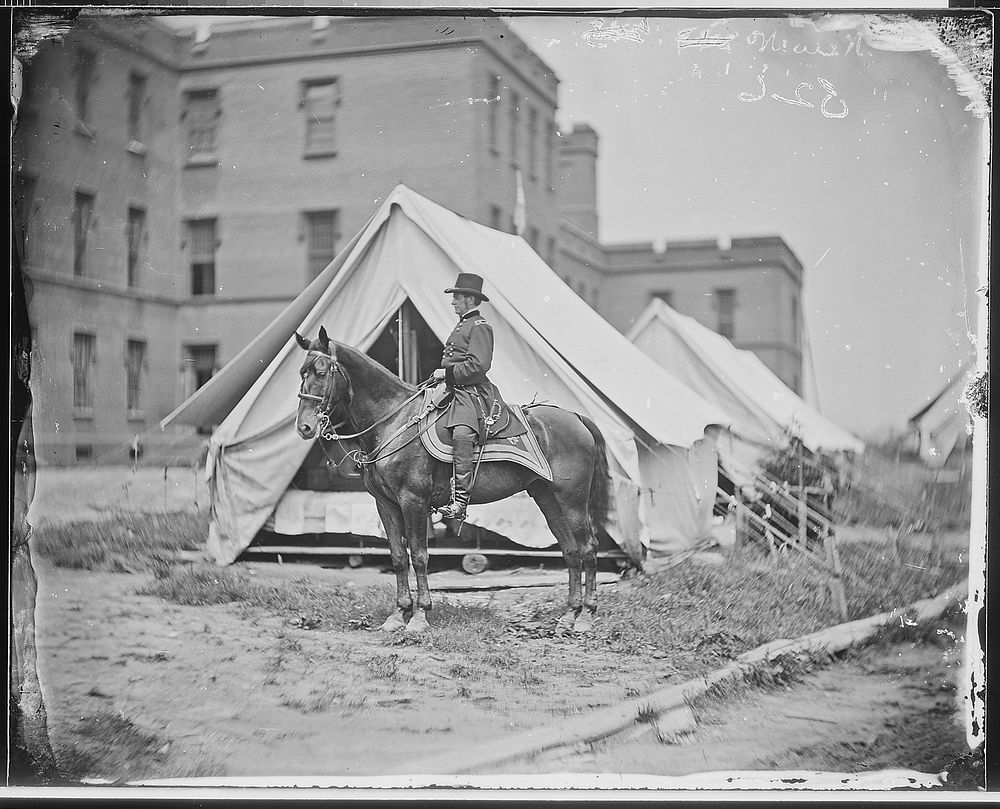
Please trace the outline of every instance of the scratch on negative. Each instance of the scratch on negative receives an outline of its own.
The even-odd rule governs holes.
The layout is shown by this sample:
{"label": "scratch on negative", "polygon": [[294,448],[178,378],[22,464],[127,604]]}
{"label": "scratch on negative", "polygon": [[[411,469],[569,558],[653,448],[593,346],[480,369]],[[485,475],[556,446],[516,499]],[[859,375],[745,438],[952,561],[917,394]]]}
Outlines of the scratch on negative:
{"label": "scratch on negative", "polygon": [[[465,100],[468,105],[472,105],[476,103],[486,103],[486,104],[499,102],[502,99],[498,96],[494,98],[485,97],[481,98],[469,97]],[[440,104],[430,106],[429,109],[437,109],[455,105],[462,102],[448,101]]]}

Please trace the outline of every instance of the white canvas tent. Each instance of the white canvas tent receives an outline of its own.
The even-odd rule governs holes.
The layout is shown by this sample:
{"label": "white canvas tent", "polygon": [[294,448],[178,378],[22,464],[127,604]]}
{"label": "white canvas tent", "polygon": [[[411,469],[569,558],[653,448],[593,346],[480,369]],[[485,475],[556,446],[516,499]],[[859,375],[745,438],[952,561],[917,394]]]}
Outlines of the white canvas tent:
{"label": "white canvas tent", "polygon": [[654,300],[640,316],[627,335],[634,344],[692,390],[721,406],[741,424],[740,436],[729,435],[718,443],[723,466],[738,479],[755,466],[767,452],[786,446],[790,436],[796,436],[807,449],[816,452],[861,452],[864,446],[862,442],[815,410],[789,388],[751,351],[737,349],[729,340],[690,317],[678,313],[661,300]]}
{"label": "white canvas tent", "polygon": [[[324,271],[257,338],[162,423],[219,424],[211,438],[206,471],[213,505],[207,551],[221,565],[234,561],[278,507],[310,447],[293,429],[302,354],[292,338],[293,329],[312,337],[323,324],[334,339],[367,351],[406,299],[410,301],[439,340],[445,341],[455,319],[445,292],[460,271],[480,273],[491,301],[482,308],[496,335],[496,351],[490,375],[509,401],[522,403],[538,398],[591,416],[607,439],[615,500],[610,535],[634,559],[647,547],[654,553],[683,547],[709,533],[716,481],[716,438],[720,427],[733,427],[734,419],[665,372],[578,298],[521,238],[474,223],[401,186],[397,186],[369,222]],[[327,507],[328,526],[340,522],[343,532],[360,523],[373,524],[374,506],[368,497],[350,508],[368,508],[372,515],[343,514],[343,504]],[[536,528],[512,540],[554,544],[539,513]],[[490,528],[499,510],[472,506],[469,521]]]}
{"label": "white canvas tent", "polygon": [[963,397],[965,388],[973,373],[972,366],[967,366],[958,374],[926,405],[908,420],[919,441],[919,456],[931,468],[943,467],[954,450],[967,436],[972,421]]}

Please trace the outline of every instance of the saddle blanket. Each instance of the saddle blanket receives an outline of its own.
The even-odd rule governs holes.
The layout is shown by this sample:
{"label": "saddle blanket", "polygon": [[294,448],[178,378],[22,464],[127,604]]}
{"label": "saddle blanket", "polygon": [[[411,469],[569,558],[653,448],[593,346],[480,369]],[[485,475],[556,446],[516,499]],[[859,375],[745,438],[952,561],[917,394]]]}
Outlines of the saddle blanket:
{"label": "saddle blanket", "polygon": [[[552,481],[552,472],[548,462],[542,453],[535,436],[527,425],[527,421],[520,406],[507,404],[513,418],[517,419],[524,428],[524,433],[506,437],[488,436],[482,455],[482,463],[504,461],[519,464],[549,481]],[[452,463],[451,435],[444,425],[444,418],[440,418],[441,412],[429,404],[432,391],[428,391],[428,395],[425,399],[425,410],[428,410],[419,423],[421,442],[428,453],[437,460]],[[431,427],[429,422],[437,419],[436,423]],[[478,460],[479,446],[476,451]]]}

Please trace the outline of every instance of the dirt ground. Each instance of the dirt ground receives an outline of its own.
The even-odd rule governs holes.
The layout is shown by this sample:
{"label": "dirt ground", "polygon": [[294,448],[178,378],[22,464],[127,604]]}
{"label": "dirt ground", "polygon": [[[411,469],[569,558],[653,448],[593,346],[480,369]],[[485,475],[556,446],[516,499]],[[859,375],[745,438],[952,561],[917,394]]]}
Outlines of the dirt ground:
{"label": "dirt ground", "polygon": [[[492,740],[620,701],[661,687],[668,661],[621,656],[571,639],[525,639],[538,662],[535,676],[516,688],[480,679],[466,680],[446,660],[419,647],[390,645],[378,632],[313,632],[231,605],[185,607],[134,594],[142,576],[65,570],[40,565],[38,630],[40,666],[54,750],[62,765],[111,781],[205,776],[314,775],[379,776],[414,772],[410,762]],[[907,644],[862,651],[784,690],[746,692],[698,709],[695,731],[665,744],[652,728],[631,739],[621,735],[579,750],[562,751],[493,768],[493,773],[600,772],[676,775],[722,770],[818,770],[844,772],[904,768],[935,774],[966,749],[955,692],[962,648]],[[384,576],[375,569],[337,570],[259,564],[252,567],[260,577],[308,576],[328,580],[351,578],[366,583]],[[517,609],[517,591],[492,597],[494,608]],[[451,598],[490,599],[488,594],[469,594]]]}
{"label": "dirt ground", "polygon": [[694,712],[694,730],[673,726],[637,728],[632,739],[615,738],[544,756],[518,768],[524,772],[637,772],[671,776],[728,770],[849,772],[856,773],[889,769],[907,769],[938,774],[967,749],[956,697],[956,674],[961,663],[961,647],[948,650],[941,647],[904,643],[882,648],[860,650],[797,683],[774,690],[746,692],[724,702],[716,700]]}
{"label": "dirt ground", "polygon": [[[112,782],[209,776],[236,780],[256,776],[387,776],[418,772],[416,762],[433,754],[458,757],[472,745],[497,742],[529,729],[551,728],[563,719],[651,692],[673,681],[669,660],[646,655],[623,655],[575,638],[518,636],[510,641],[535,664],[520,683],[462,671],[446,656],[418,645],[398,644],[376,631],[314,631],[240,605],[179,606],[135,593],[148,580],[145,574],[90,572],[53,567],[36,556],[39,584],[37,611],[39,665],[54,752],[63,769]],[[563,749],[482,771],[486,774],[537,773],[633,773],[673,775],[736,770],[861,772],[897,768],[935,774],[967,750],[956,690],[963,645],[906,643],[861,649],[787,687],[767,690],[742,689],[695,706],[694,723],[679,735],[661,734],[652,724],[578,749]],[[126,482],[110,477],[97,498],[48,474],[36,494],[36,517],[54,521],[91,516],[125,505],[137,511],[176,507],[205,495],[191,470],[141,472]],[[310,565],[253,563],[248,568],[263,581],[293,577],[358,587],[391,580],[376,568],[328,569]],[[436,597],[485,604],[515,616],[531,589],[440,594]]]}

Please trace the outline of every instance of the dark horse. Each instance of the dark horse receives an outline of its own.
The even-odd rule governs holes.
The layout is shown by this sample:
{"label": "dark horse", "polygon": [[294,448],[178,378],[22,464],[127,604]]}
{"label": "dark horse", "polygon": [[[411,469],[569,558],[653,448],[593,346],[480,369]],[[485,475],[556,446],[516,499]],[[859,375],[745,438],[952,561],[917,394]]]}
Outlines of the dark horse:
{"label": "dark horse", "polygon": [[[427,580],[427,540],[428,514],[449,501],[451,466],[429,456],[417,437],[422,393],[361,352],[330,340],[321,326],[318,339],[310,343],[296,333],[297,343],[309,353],[299,372],[302,378],[296,422],[297,433],[305,440],[336,436],[333,429],[348,425],[352,436],[360,442],[361,453],[357,455],[366,489],[373,495],[389,544],[397,585],[397,609],[381,627],[388,632],[401,628],[412,634],[428,629],[426,613],[432,607]],[[488,462],[480,467],[471,500],[473,504],[497,501],[524,490],[536,501],[560,547],[569,571],[568,609],[558,623],[582,633],[591,630],[596,604],[597,542],[595,530],[605,524],[609,507],[609,477],[603,436],[591,419],[548,404],[525,410],[527,421],[552,469],[552,483],[511,462]],[[417,579],[416,606],[410,592],[407,563],[411,563]],[[581,572],[585,583],[581,596]]]}

